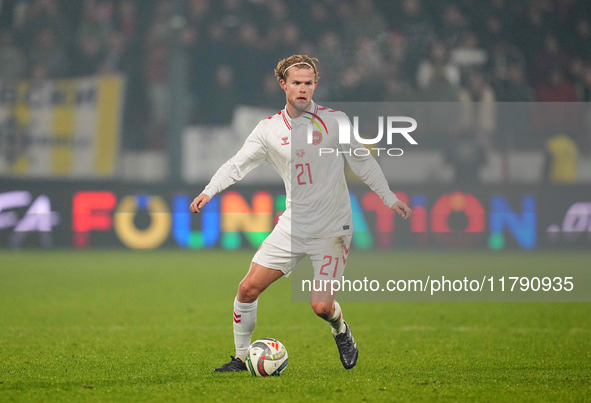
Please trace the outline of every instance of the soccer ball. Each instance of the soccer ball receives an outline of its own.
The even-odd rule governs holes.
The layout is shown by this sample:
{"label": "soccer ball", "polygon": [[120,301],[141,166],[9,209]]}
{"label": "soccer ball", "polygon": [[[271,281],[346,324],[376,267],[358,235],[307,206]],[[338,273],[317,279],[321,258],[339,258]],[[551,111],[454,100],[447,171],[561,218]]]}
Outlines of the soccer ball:
{"label": "soccer ball", "polygon": [[253,375],[262,377],[271,376],[279,376],[285,369],[288,363],[288,356],[287,351],[283,345],[278,340],[271,338],[262,338],[252,343],[248,350],[246,361],[249,372]]}

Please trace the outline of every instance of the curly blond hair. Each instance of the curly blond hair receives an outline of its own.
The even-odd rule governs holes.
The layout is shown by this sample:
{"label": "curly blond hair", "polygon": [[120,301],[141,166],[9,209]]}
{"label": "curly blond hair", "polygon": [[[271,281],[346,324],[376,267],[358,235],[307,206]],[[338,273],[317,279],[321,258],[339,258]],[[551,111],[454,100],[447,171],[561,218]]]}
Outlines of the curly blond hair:
{"label": "curly blond hair", "polygon": [[318,81],[319,76],[317,68],[315,62],[319,62],[317,58],[312,58],[306,55],[293,55],[289,57],[282,59],[277,65],[274,71],[276,77],[278,81],[285,80],[287,76],[286,71],[291,67],[297,65],[298,68],[312,68],[314,71],[315,81]]}

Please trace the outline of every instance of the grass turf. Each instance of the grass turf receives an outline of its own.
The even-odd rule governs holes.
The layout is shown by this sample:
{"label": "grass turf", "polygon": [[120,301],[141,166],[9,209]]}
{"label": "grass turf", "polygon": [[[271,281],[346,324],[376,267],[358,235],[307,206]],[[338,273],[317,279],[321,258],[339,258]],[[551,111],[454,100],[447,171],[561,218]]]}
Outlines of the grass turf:
{"label": "grass turf", "polygon": [[[281,280],[264,292],[259,304],[258,322],[254,337],[276,337],[287,346],[291,361],[283,376],[276,378],[254,378],[247,373],[213,374],[212,369],[228,360],[233,351],[231,324],[232,303],[237,285],[245,272],[252,252],[124,251],[97,251],[89,252],[2,252],[0,279],[0,401],[215,401],[250,400],[275,401],[394,401],[438,400],[519,401],[579,401],[591,399],[591,303],[343,303],[343,309],[361,351],[358,366],[350,371],[343,370],[327,324],[315,317],[306,303],[291,303],[289,281]],[[589,254],[524,254],[519,253],[483,254],[397,253],[397,260],[406,265],[462,265],[468,260],[493,267],[521,259],[521,264],[559,267],[568,261],[571,266],[588,267]],[[350,259],[366,264],[373,257],[357,251]]]}

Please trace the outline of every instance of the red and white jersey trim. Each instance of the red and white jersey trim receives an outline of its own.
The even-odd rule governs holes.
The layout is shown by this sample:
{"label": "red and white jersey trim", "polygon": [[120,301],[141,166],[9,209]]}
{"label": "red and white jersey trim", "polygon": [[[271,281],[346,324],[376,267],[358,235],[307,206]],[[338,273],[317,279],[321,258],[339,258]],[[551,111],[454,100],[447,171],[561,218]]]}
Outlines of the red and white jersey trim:
{"label": "red and white jersey trim", "polygon": [[281,115],[286,126],[289,130],[291,130],[291,126],[287,118],[286,117],[287,113],[285,109],[281,111],[280,110],[280,115]]}

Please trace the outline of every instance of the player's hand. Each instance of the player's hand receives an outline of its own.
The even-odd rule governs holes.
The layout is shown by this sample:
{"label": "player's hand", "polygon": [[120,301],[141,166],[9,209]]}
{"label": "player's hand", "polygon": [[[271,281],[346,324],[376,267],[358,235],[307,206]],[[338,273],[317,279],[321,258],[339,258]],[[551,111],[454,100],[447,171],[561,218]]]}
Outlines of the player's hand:
{"label": "player's hand", "polygon": [[194,199],[192,203],[190,204],[190,208],[191,212],[196,213],[200,213],[200,209],[204,207],[206,203],[210,202],[210,198],[207,194],[202,193]]}
{"label": "player's hand", "polygon": [[407,219],[412,215],[412,211],[410,207],[405,203],[399,200],[390,208],[398,214],[405,220]]}

